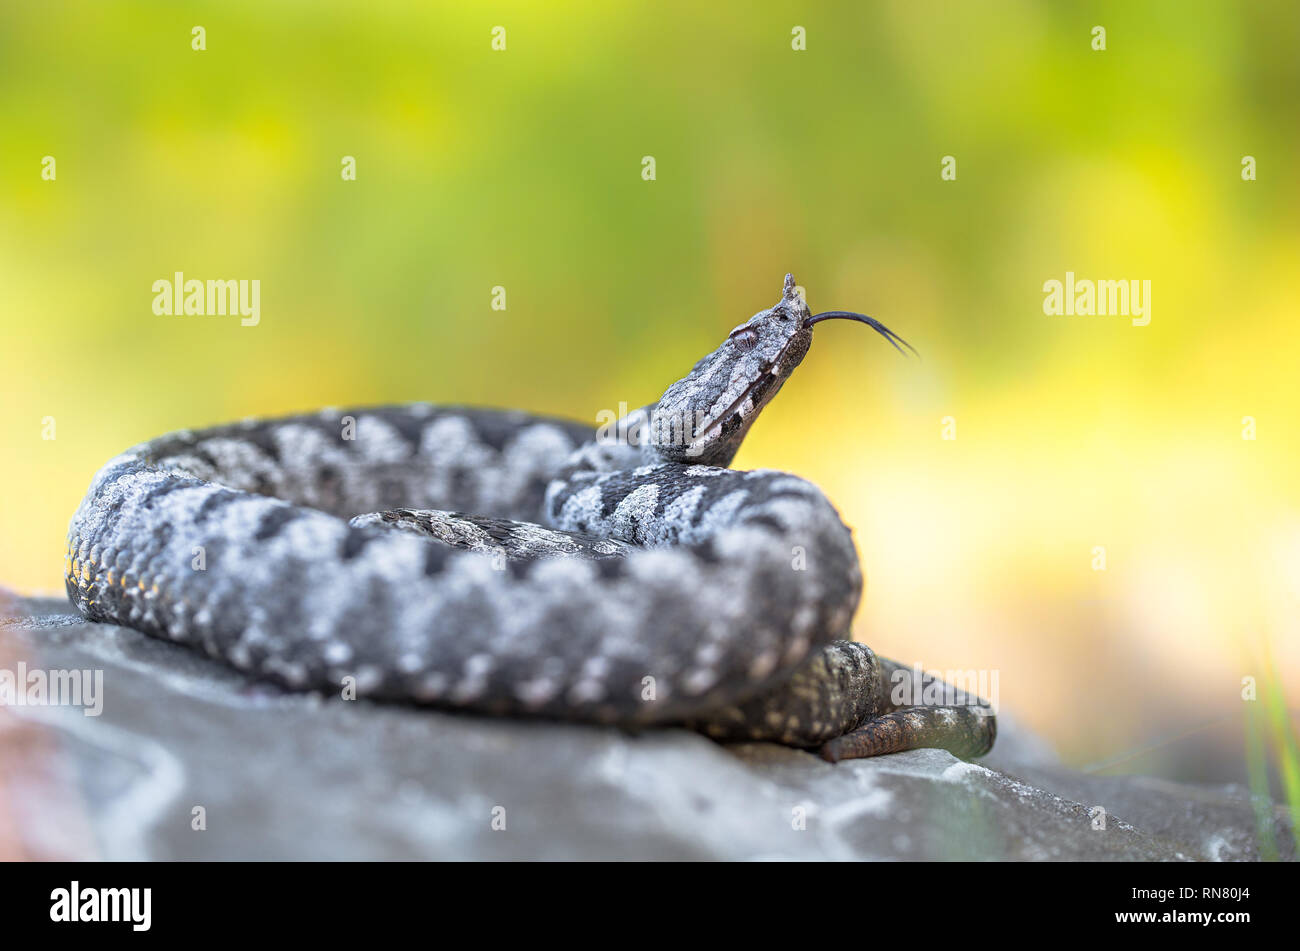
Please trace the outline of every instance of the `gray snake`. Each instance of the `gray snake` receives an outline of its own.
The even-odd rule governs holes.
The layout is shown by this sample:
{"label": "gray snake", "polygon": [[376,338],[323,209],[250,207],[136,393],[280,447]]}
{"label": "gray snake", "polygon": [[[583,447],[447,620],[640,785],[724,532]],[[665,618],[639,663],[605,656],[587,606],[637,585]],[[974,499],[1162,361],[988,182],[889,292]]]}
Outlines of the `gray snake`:
{"label": "gray snake", "polygon": [[495,715],[532,716],[621,725],[686,724],[721,740],[769,740],[819,750],[830,760],[932,745],[973,757],[991,748],[996,722],[985,702],[950,690],[940,704],[900,703],[896,689],[914,674],[846,638],[863,582],[851,534],[828,499],[811,483],[784,472],[727,468],[749,428],[807,354],[816,322],[838,316],[871,323],[893,343],[898,338],[868,317],[842,312],[812,315],[787,275],[781,302],[741,325],[656,402],[626,415],[610,431],[520,412],[415,404],[317,413],[168,434],[130,449],[101,468],[71,522],[65,574],[70,601],[88,618],[124,625],[201,650],[252,676],[298,690],[354,689],[356,695]]}

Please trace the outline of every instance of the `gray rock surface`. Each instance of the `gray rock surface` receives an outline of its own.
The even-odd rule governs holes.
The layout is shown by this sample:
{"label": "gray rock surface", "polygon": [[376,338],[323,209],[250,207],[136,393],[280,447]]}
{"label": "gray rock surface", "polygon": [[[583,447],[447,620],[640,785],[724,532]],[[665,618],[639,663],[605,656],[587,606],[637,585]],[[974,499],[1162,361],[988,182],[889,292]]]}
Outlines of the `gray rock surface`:
{"label": "gray rock surface", "polygon": [[[1243,788],[1187,786],[1143,777],[1086,775],[1069,770],[1003,712],[996,750],[976,765],[942,751],[923,750],[832,766],[805,752],[764,744],[724,747],[684,730],[636,734],[574,725],[500,720],[285,692],[255,684],[191,651],[121,628],[84,622],[60,599],[14,599],[0,625],[0,668],[102,669],[104,710],[94,718],[73,707],[0,708],[0,809],[11,813],[8,843],[0,814],[0,853],[41,858],[176,859],[803,859],[1236,860],[1257,858],[1255,807]],[[1284,811],[1269,803],[1260,808],[1284,851],[1292,841]],[[195,807],[205,811],[206,830],[192,828]],[[1095,828],[1096,807],[1106,810],[1105,828]]]}

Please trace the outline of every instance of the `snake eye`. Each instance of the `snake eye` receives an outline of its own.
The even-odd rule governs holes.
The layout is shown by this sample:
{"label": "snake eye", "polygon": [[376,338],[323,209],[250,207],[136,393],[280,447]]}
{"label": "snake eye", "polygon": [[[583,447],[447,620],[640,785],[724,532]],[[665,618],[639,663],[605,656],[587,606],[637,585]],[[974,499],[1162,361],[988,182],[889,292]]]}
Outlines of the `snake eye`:
{"label": "snake eye", "polygon": [[751,350],[756,346],[758,338],[757,332],[753,329],[747,326],[742,326],[732,331],[728,338],[740,352],[747,352]]}

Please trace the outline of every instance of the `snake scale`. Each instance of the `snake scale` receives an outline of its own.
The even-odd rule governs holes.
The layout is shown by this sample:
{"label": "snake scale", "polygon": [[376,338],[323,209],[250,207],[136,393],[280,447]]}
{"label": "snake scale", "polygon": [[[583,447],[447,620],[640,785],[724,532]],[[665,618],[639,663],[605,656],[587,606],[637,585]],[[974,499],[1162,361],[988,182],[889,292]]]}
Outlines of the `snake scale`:
{"label": "snake scale", "polygon": [[790,473],[727,468],[749,428],[808,353],[815,323],[839,316],[871,324],[897,347],[896,336],[869,317],[841,311],[812,315],[787,274],[781,301],[738,327],[657,401],[602,429],[521,412],[415,404],[318,413],[172,433],[134,447],[101,468],[71,522],[65,574],[69,598],[86,617],[127,626],[198,649],[252,676],[298,690],[334,691],[351,684],[356,695],[495,715],[532,716],[621,725],[685,724],[720,740],[768,740],[815,750],[831,761],[928,746],[976,757],[992,747],[996,720],[985,702],[948,688],[942,705],[903,704],[897,688],[947,687],[846,640],[863,581],[850,531],[821,490]]}

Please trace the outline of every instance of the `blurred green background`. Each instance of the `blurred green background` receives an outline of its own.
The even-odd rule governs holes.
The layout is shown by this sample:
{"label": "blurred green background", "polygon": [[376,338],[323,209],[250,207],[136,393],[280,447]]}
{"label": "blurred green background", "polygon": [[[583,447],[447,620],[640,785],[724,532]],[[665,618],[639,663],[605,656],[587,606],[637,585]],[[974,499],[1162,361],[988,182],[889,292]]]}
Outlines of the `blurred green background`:
{"label": "blurred green background", "polygon": [[[904,361],[862,326],[825,324],[804,367],[756,427],[736,464],[792,469],[822,485],[854,528],[870,584],[855,634],[887,654],[937,669],[996,668],[1001,703],[1078,763],[1207,779],[1244,773],[1246,710],[1271,709],[1258,723],[1267,751],[1287,751],[1286,695],[1300,690],[1300,478],[1297,294],[1300,290],[1300,10],[1295,3],[783,3],[725,8],[699,3],[223,3],[6,3],[0,10],[0,446],[0,582],[21,592],[60,591],[65,525],[96,468],[121,449],[167,430],[325,406],[422,399],[524,407],[594,421],[599,410],[652,401],[733,326],[778,299],[783,275],[792,270],[814,309],[852,308],[876,315],[921,350],[924,362]],[[178,271],[196,279],[260,279],[261,319],[154,316],[152,283]],[[1152,281],[1152,321],[1043,315],[1043,282],[1078,277]],[[1242,677],[1259,679],[1258,706],[1242,704]],[[1258,181],[1242,181],[1244,155],[1258,160]],[[941,181],[942,156],[956,157],[957,179]],[[342,156],[356,157],[357,181],[342,180]],[[507,310],[491,309],[492,287],[506,288]],[[655,157],[657,180],[642,180],[642,156]],[[57,160],[57,180],[41,180],[45,155]],[[806,51],[791,50],[794,26],[806,28]],[[191,49],[193,26],[206,29],[206,51]],[[1106,51],[1091,49],[1095,25],[1106,27]],[[490,48],[496,25],[506,28],[506,50]]]}

